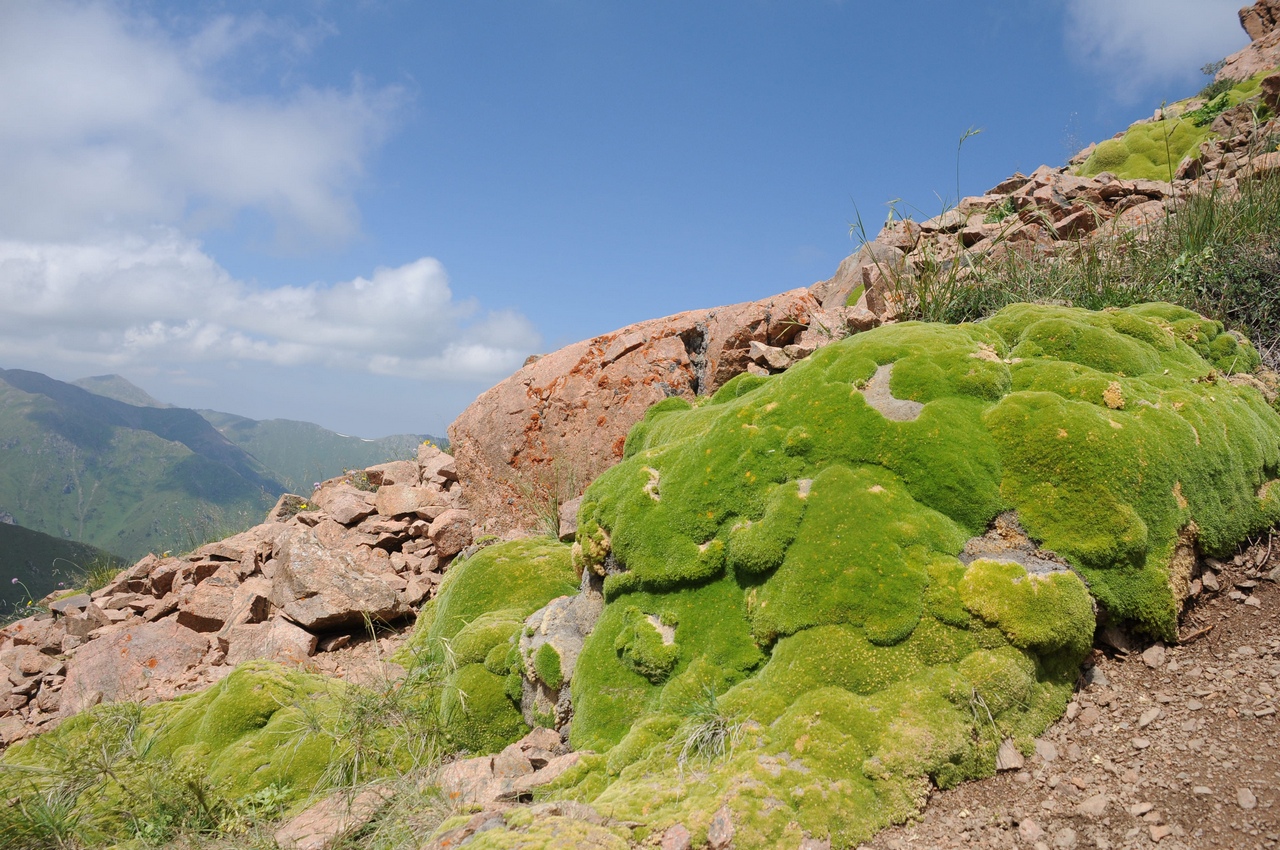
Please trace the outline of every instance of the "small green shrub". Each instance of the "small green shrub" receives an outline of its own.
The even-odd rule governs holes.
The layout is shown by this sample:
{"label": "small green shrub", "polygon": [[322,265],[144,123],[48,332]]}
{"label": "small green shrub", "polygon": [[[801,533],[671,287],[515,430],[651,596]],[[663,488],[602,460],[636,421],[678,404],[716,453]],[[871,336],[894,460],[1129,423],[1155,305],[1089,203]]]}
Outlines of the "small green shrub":
{"label": "small green shrub", "polygon": [[564,682],[560,655],[550,643],[544,643],[539,648],[534,657],[534,670],[540,680],[553,690],[558,690]]}

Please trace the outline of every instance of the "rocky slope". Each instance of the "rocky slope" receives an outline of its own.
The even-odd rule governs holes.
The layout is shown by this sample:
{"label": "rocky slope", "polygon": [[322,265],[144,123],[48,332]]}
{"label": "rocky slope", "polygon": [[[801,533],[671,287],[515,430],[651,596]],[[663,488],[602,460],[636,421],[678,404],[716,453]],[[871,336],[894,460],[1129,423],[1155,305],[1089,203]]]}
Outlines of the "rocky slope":
{"label": "rocky slope", "polygon": [[92,594],[50,596],[48,610],[0,629],[0,674],[11,686],[0,706],[0,740],[6,743],[46,729],[94,705],[125,700],[151,702],[206,687],[228,675],[235,665],[258,658],[318,670],[327,666],[311,660],[316,653],[339,650],[367,633],[368,625],[403,621],[429,594],[450,561],[472,543],[472,518],[459,506],[460,490],[452,458],[433,446],[424,444],[416,461],[393,462],[325,482],[309,499],[284,495],[263,524],[180,557],[147,556]]}

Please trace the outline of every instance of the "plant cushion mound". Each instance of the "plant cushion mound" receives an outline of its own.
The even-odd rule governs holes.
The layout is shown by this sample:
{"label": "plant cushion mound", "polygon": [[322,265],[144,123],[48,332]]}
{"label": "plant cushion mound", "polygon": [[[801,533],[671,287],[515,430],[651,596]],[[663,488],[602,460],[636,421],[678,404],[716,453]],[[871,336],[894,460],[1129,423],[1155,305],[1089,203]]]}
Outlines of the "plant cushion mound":
{"label": "plant cushion mound", "polygon": [[[931,782],[943,787],[993,772],[998,745],[1009,737],[1024,749],[1064,709],[1095,628],[1095,609],[1156,637],[1174,638],[1181,590],[1173,555],[1188,539],[1219,555],[1280,517],[1280,498],[1270,495],[1280,458],[1280,419],[1256,390],[1225,378],[1258,366],[1257,352],[1217,324],[1169,304],[1103,311],[1015,304],[979,325],[891,325],[827,346],[779,376],[737,378],[700,403],[656,405],[629,436],[624,460],[598,479],[584,495],[575,552],[579,567],[604,574],[606,606],[574,669],[571,743],[591,751],[554,789],[659,831],[679,821],[705,843],[713,813],[728,805],[741,846],[795,846],[807,835],[847,847],[917,810]],[[1069,568],[991,556],[960,560],[965,543],[1011,509],[1039,546],[1058,555]],[[728,751],[702,759],[690,745],[706,733],[708,693]],[[663,638],[656,624],[671,624],[673,638]]]}
{"label": "plant cushion mound", "polygon": [[508,650],[527,617],[553,599],[578,591],[569,546],[547,538],[530,538],[489,546],[450,566],[436,596],[422,609],[412,637],[393,659],[409,668],[432,666],[448,670],[440,696],[440,716],[444,733],[453,746],[474,753],[496,752],[529,731],[521,715],[519,680],[509,687]]}
{"label": "plant cushion mound", "polygon": [[1172,180],[1183,157],[1199,157],[1198,145],[1213,134],[1210,127],[1213,116],[1258,94],[1261,80],[1274,72],[1269,69],[1241,82],[1198,110],[1183,113],[1177,108],[1186,102],[1175,103],[1167,112],[1176,116],[1160,120],[1134,124],[1120,137],[1099,143],[1078,170],[1079,176],[1092,177],[1107,171],[1122,179],[1144,179],[1168,182]]}
{"label": "plant cushion mound", "polygon": [[50,732],[12,746],[0,756],[0,791],[7,797],[72,793],[78,795],[77,816],[85,834],[117,835],[134,830],[138,822],[175,805],[195,807],[192,788],[205,788],[201,804],[224,807],[268,791],[284,806],[303,804],[323,782],[341,745],[322,731],[342,709],[343,699],[354,688],[323,676],[287,669],[273,662],[246,662],[220,682],[199,693],[145,707],[130,703],[102,705],[77,715]]}

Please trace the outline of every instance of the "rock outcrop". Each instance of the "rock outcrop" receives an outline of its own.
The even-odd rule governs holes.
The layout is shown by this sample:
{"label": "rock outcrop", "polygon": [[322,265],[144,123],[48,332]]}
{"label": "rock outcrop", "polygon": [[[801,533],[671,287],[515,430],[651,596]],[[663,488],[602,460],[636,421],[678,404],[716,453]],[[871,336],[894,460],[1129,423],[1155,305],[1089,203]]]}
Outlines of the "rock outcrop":
{"label": "rock outcrop", "polygon": [[[1178,610],[1194,576],[1177,554],[1185,540],[1220,555],[1280,517],[1280,495],[1271,494],[1280,452],[1280,419],[1257,388],[1226,376],[1258,366],[1258,353],[1213,322],[1166,303],[1103,311],[1025,304],[1006,308],[979,325],[889,325],[827,347],[780,376],[741,376],[696,407],[675,398],[651,409],[630,435],[627,456],[590,485],[583,498],[574,553],[587,578],[577,598],[595,607],[593,576],[603,587],[602,608],[579,645],[574,599],[559,598],[527,617],[512,643],[483,644],[485,673],[519,677],[526,688],[505,693],[561,732],[583,759],[559,790],[615,817],[644,824],[649,835],[688,834],[693,846],[855,846],[882,825],[912,816],[930,779],[941,788],[1012,765],[1068,703],[1100,616],[1167,640],[1176,638]],[[458,764],[456,779],[478,805],[514,794],[497,756]],[[486,592],[489,576],[454,570],[449,595],[473,600]],[[479,705],[447,722],[468,730],[487,722]],[[567,682],[573,699],[565,718],[556,691]],[[529,685],[537,685],[548,700],[528,706]],[[470,609],[476,630],[487,615]]]}
{"label": "rock outcrop", "polygon": [[459,476],[466,485],[466,505],[485,532],[500,534],[552,530],[558,521],[556,503],[576,497],[590,481],[621,458],[628,431],[651,405],[669,397],[692,398],[711,393],[742,371],[774,372],[752,360],[753,343],[781,350],[789,362],[874,321],[871,315],[839,307],[824,309],[808,291],[796,290],[765,300],[684,313],[640,323],[566,347],[528,363],[521,370],[481,395],[448,429]]}
{"label": "rock outcrop", "polygon": [[1274,0],[1259,0],[1254,5],[1240,9],[1239,14],[1240,23],[1251,39],[1251,43],[1225,60],[1215,79],[1239,80],[1248,78],[1260,72],[1280,65],[1280,5]]}
{"label": "rock outcrop", "polygon": [[49,610],[0,628],[0,674],[12,688],[0,703],[0,744],[43,730],[98,703],[162,700],[209,685],[246,661],[264,659],[295,667],[310,667],[317,651],[341,649],[353,634],[362,635],[368,624],[402,620],[431,597],[450,561],[472,543],[472,516],[461,508],[461,490],[451,457],[432,445],[423,445],[416,460],[384,464],[324,482],[310,498],[283,495],[266,522],[240,534],[201,547],[185,557],[148,555],[94,593],[49,600]]}

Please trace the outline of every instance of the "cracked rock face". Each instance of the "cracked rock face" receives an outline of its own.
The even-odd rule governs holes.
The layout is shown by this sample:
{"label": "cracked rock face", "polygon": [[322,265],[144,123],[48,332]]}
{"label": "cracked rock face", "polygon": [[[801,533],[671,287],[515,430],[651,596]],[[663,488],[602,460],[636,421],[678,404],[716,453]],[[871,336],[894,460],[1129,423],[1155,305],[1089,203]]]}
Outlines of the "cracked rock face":
{"label": "cracked rock face", "polygon": [[483,520],[486,532],[540,531],[547,505],[571,499],[602,472],[621,459],[628,432],[651,405],[673,396],[688,399],[709,394],[752,365],[752,342],[781,348],[809,335],[835,339],[845,335],[844,314],[838,309],[819,323],[813,320],[823,311],[817,299],[802,288],[760,301],[683,313],[638,324],[574,344],[530,362],[512,376],[484,393],[450,426],[449,434],[470,512]]}

